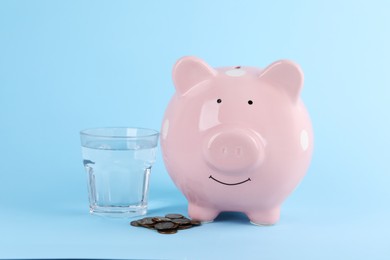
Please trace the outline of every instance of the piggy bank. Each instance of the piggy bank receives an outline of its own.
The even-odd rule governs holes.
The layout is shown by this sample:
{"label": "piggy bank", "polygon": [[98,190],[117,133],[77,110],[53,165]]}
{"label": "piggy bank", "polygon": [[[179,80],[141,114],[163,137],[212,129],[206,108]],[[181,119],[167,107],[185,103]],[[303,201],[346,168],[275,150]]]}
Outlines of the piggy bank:
{"label": "piggy bank", "polygon": [[191,218],[206,222],[213,221],[221,211],[242,212],[247,215],[252,224],[271,225],[279,220],[281,204],[300,182],[306,173],[311,160],[313,145],[313,136],[310,118],[300,96],[303,85],[303,73],[298,65],[288,60],[277,61],[263,69],[254,67],[238,66],[214,68],[199,58],[188,56],[180,59],[173,68],[173,80],[176,91],[166,110],[161,129],[161,148],[166,169],[175,184],[188,200],[188,214]]}

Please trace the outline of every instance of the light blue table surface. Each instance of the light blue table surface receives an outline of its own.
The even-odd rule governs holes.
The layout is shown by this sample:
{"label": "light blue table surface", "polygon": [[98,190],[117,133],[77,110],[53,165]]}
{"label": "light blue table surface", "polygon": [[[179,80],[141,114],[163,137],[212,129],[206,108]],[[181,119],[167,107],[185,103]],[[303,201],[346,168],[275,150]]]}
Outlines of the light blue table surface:
{"label": "light blue table surface", "polygon": [[[38,1],[0,1],[0,133],[2,149],[0,159],[0,258],[113,258],[136,259],[390,259],[390,115],[390,18],[388,1],[118,1]],[[176,60],[185,55],[197,55],[213,66],[246,65],[263,67],[278,59],[287,58],[300,64],[305,74],[305,84],[302,97],[312,118],[315,136],[315,149],[312,163],[306,177],[283,205],[280,222],[273,226],[263,227],[251,225],[246,216],[239,213],[223,213],[214,222],[171,235],[163,235],[146,229],[131,227],[128,219],[116,219],[92,216],[88,212],[86,178],[81,161],[79,130],[99,126],[138,126],[160,129],[164,111],[174,91],[171,79],[171,69]],[[160,150],[151,177],[149,215],[163,215],[171,212],[186,214],[187,202],[172,182],[163,164]]]}

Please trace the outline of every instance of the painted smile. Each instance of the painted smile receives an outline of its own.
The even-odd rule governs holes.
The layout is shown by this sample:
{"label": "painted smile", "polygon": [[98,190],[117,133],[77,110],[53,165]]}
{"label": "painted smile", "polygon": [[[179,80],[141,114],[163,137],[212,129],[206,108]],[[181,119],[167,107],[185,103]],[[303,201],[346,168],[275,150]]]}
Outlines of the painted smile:
{"label": "painted smile", "polygon": [[246,182],[251,181],[251,179],[249,178],[243,181],[235,183],[227,183],[220,181],[216,179],[211,175],[210,174],[209,178],[221,184],[231,186],[242,184]]}

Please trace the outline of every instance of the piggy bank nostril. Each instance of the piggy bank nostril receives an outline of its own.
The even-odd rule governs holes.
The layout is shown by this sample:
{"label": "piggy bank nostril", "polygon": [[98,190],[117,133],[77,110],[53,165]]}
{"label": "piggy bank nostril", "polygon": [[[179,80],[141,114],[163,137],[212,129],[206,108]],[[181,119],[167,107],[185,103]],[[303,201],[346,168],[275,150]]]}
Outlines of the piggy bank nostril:
{"label": "piggy bank nostril", "polygon": [[248,130],[242,129],[233,129],[231,130],[214,133],[207,137],[205,139],[203,154],[204,158],[208,164],[210,166],[219,171],[228,173],[231,172],[244,172],[262,163],[262,159],[264,152],[260,141],[255,134]]}

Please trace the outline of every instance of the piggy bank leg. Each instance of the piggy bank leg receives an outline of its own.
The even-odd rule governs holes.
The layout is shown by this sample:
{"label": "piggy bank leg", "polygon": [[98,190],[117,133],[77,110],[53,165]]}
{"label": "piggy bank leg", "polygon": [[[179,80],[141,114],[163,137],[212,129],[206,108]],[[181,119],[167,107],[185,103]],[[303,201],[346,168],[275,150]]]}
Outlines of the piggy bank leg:
{"label": "piggy bank leg", "polygon": [[249,212],[246,214],[250,220],[251,223],[253,224],[262,226],[267,225],[272,225],[276,223],[279,220],[280,216],[280,208],[278,207],[276,208],[270,209],[257,211]]}
{"label": "piggy bank leg", "polygon": [[214,209],[209,208],[200,206],[189,202],[188,211],[189,216],[191,219],[198,220],[202,222],[211,222],[217,217],[220,212]]}

